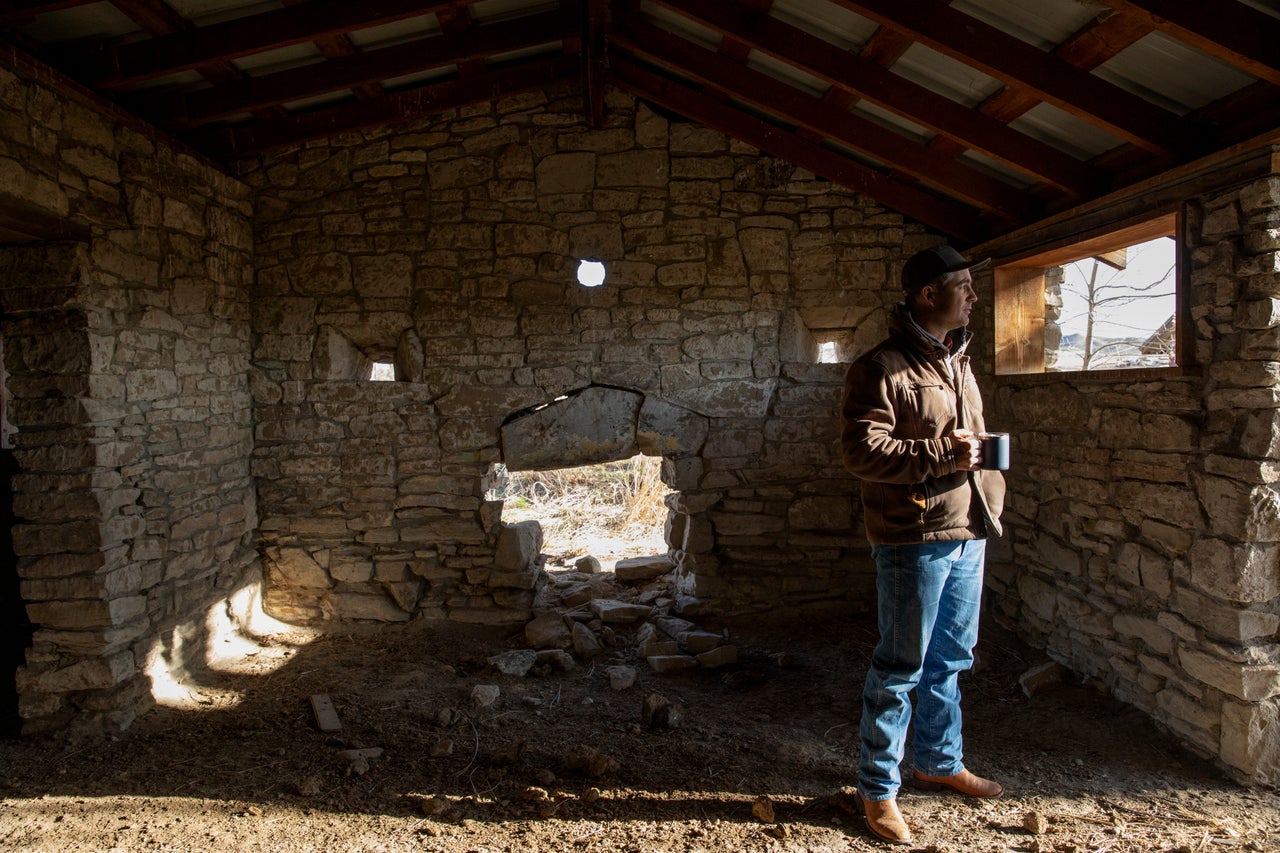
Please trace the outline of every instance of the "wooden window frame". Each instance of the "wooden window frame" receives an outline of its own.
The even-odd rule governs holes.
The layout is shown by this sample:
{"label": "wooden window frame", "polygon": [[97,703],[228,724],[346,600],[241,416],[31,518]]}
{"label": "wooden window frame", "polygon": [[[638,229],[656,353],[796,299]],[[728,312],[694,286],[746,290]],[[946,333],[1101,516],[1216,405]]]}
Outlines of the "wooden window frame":
{"label": "wooden window frame", "polygon": [[[1181,210],[1167,210],[1092,232],[1086,237],[999,261],[994,270],[994,300],[995,378],[1003,381],[1058,378],[1121,379],[1130,381],[1184,374],[1191,365],[1193,353],[1185,258],[1184,219]],[[1166,367],[1116,368],[1100,370],[1045,371],[1045,270],[1082,258],[1105,253],[1170,235],[1175,241],[1175,365]]]}

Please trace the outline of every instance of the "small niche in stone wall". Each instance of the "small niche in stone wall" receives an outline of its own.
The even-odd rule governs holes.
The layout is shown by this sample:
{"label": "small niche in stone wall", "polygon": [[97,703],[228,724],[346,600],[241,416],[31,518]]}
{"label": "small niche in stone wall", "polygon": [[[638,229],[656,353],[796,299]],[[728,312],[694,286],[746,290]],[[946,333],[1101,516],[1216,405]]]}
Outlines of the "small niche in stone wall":
{"label": "small niche in stone wall", "polygon": [[824,306],[799,309],[800,328],[798,328],[791,356],[793,361],[816,363],[843,363],[852,361],[856,349],[855,336],[860,318],[853,309],[842,306]]}
{"label": "small niche in stone wall", "polygon": [[369,381],[395,381],[396,375],[395,366],[394,362],[387,360],[382,361],[371,361]]}

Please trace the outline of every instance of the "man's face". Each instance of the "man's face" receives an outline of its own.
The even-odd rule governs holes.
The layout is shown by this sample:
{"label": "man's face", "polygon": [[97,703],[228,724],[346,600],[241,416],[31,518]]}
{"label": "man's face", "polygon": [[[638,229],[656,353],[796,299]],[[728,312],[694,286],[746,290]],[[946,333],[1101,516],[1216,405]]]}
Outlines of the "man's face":
{"label": "man's face", "polygon": [[967,269],[947,276],[942,283],[934,285],[933,313],[939,326],[952,329],[968,325],[972,308],[978,297],[972,286],[972,277]]}

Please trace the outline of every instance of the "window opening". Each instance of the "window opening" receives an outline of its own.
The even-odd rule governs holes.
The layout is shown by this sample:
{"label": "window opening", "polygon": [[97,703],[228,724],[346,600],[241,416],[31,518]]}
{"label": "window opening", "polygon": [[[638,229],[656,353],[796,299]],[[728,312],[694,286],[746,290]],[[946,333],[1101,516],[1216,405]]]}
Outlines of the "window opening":
{"label": "window opening", "polygon": [[490,492],[487,499],[503,501],[502,521],[508,524],[532,520],[539,522],[543,531],[543,547],[548,567],[572,568],[578,559],[589,556],[596,558],[604,570],[611,570],[619,559],[667,554],[665,523],[667,514],[666,497],[672,491],[660,480],[661,458],[638,455],[629,459],[596,465],[541,471],[508,471],[500,466],[497,485]]}
{"label": "window opening", "polygon": [[996,373],[1011,374],[1177,367],[1178,363],[1179,254],[1176,234],[1176,216],[1172,214],[996,268]]}
{"label": "window opening", "polygon": [[838,349],[835,341],[824,341],[818,343],[818,363],[838,363]]}
{"label": "window opening", "polygon": [[604,283],[606,275],[604,264],[598,261],[587,259],[582,259],[579,264],[577,272],[577,280],[585,287],[596,287]]}
{"label": "window opening", "polygon": [[370,381],[395,381],[395,367],[393,362],[385,361],[376,361],[372,364],[370,376]]}

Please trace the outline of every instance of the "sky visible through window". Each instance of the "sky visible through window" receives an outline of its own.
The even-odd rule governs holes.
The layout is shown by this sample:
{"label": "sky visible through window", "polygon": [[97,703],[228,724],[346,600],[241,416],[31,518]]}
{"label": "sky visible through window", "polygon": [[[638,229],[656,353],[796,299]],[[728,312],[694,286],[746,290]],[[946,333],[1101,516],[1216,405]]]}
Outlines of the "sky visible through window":
{"label": "sky visible through window", "polygon": [[1176,242],[1169,236],[1127,247],[1122,270],[1093,257],[1084,258],[1063,265],[1061,291],[1063,305],[1059,321],[1063,337],[1059,355],[1058,369],[1078,369],[1082,366],[1085,337],[1091,312],[1089,295],[1092,284],[1093,308],[1092,344],[1095,355],[1089,366],[1095,369],[1108,366],[1138,366],[1152,357],[1137,358],[1137,348],[1172,318],[1176,310]]}

